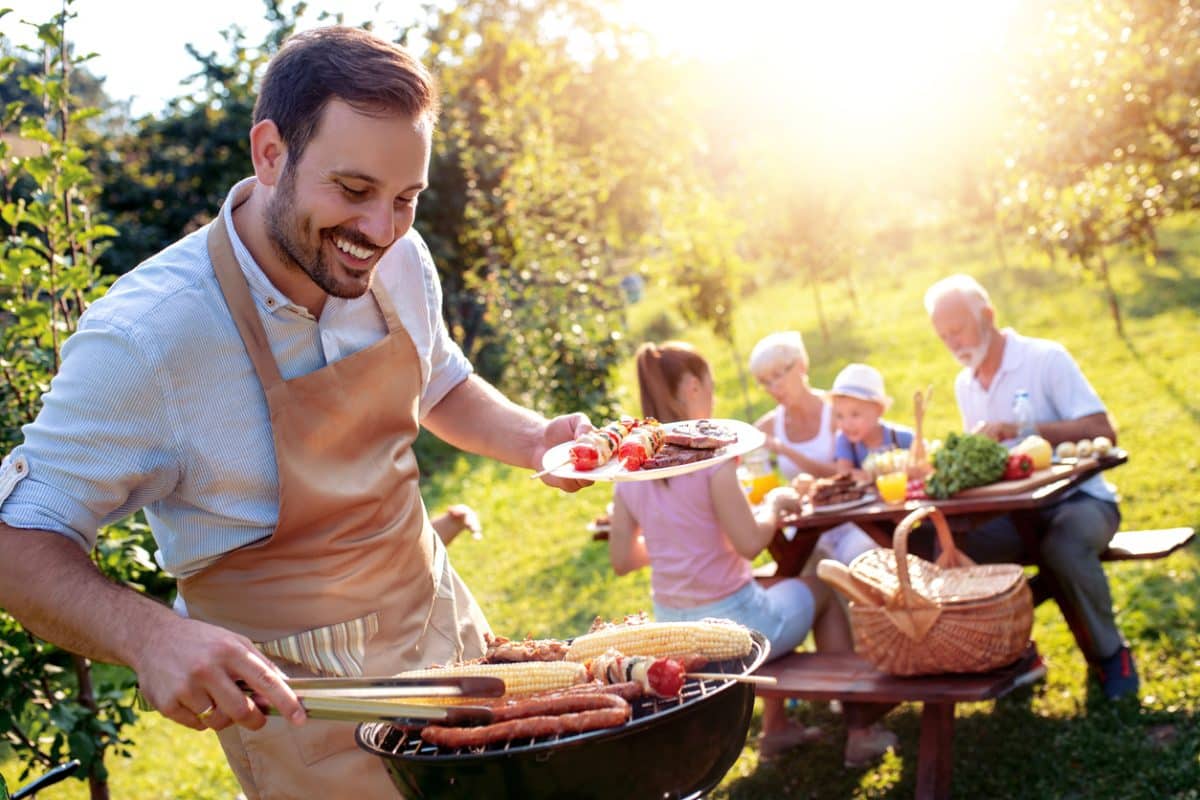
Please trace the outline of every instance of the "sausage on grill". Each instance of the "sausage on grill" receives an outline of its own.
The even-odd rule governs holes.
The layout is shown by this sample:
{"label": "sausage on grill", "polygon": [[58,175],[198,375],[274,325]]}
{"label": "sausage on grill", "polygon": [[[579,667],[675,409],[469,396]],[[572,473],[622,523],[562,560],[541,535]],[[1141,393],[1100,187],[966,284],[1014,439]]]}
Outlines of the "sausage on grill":
{"label": "sausage on grill", "polygon": [[[426,743],[449,748],[477,747],[506,742],[517,739],[577,733],[621,725],[630,719],[632,711],[630,704],[619,696],[603,693],[563,693],[544,702],[537,699],[527,699],[515,702],[511,713],[530,711],[537,715],[512,718],[479,727],[447,727],[434,725],[426,726],[421,732],[421,738]],[[557,708],[582,710],[558,712]]]}

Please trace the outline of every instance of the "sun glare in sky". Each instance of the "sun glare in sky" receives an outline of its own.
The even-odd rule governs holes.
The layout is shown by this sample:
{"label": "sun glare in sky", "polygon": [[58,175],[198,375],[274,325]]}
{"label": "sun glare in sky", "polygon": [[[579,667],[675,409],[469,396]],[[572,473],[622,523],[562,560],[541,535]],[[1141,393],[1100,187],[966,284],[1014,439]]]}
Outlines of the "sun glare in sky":
{"label": "sun glare in sky", "polygon": [[[886,157],[893,166],[901,157],[923,161],[966,146],[989,129],[1000,79],[999,56],[1019,0],[968,2],[945,0],[860,0],[856,2],[747,0],[717,5],[684,0],[618,0],[616,17],[645,31],[660,51],[704,62],[738,86],[735,112],[749,124],[777,126],[781,141],[803,140],[844,164],[848,153],[860,153],[864,161]],[[194,43],[202,50],[225,50],[218,32],[236,23],[246,30],[249,41],[258,41],[267,29],[259,3],[248,0],[214,0],[183,6],[158,0],[81,0],[72,6],[78,15],[70,35],[81,50],[100,53],[90,67],[106,78],[105,89],[115,99],[132,98],[134,115],[159,112],[169,99],[181,93],[180,81],[197,70],[184,45]],[[419,13],[416,4],[380,4],[375,0],[344,0],[336,5],[313,0],[311,10],[337,6],[351,23],[373,18],[381,34],[413,21],[400,16]],[[0,20],[7,34],[28,41],[28,28],[17,24],[18,18],[43,21],[59,8],[59,0],[8,0],[17,12]],[[302,27],[319,24],[311,12]]]}
{"label": "sun glare in sky", "polygon": [[784,131],[802,131],[833,151],[867,151],[884,156],[900,151],[928,156],[923,150],[960,146],[985,132],[998,109],[995,102],[1001,79],[1000,56],[1018,0],[992,0],[982,3],[941,0],[860,0],[856,2],[774,2],[770,0],[739,0],[717,12],[684,0],[624,0],[628,20],[650,32],[662,50],[720,65],[744,83],[747,103],[773,106]]}

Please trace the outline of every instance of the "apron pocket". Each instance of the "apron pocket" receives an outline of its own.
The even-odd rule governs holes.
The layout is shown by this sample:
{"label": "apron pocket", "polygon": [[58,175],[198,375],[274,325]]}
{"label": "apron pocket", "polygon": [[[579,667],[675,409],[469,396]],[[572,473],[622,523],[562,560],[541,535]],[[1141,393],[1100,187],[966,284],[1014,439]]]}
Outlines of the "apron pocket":
{"label": "apron pocket", "polygon": [[289,732],[303,763],[307,766],[312,766],[331,756],[357,747],[354,736],[357,723],[308,720],[303,726],[290,728]]}
{"label": "apron pocket", "polygon": [[489,629],[481,611],[468,590],[452,567],[447,563],[441,574],[436,592],[425,645],[425,663],[446,663],[479,657],[484,653],[483,633]]}
{"label": "apron pocket", "polygon": [[354,678],[362,677],[367,645],[379,630],[379,612],[373,612],[365,616],[352,620],[309,630],[266,642],[255,642],[259,650],[269,657],[302,666],[317,675]]}

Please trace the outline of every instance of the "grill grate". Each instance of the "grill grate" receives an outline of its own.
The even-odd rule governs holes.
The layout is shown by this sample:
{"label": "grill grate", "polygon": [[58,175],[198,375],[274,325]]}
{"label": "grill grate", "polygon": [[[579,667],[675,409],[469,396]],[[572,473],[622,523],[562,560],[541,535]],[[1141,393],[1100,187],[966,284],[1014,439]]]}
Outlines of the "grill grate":
{"label": "grill grate", "polygon": [[[642,697],[632,703],[632,720],[623,727],[531,738],[521,738],[482,747],[446,748],[424,743],[420,737],[419,729],[408,730],[383,722],[364,724],[361,728],[362,739],[378,749],[402,758],[424,761],[450,760],[467,757],[520,752],[532,749],[538,749],[612,733],[671,712],[706,698],[731,685],[730,681],[715,679],[690,679],[686,680],[679,696],[670,698]],[[704,672],[741,675],[758,664],[764,651],[756,637],[750,653],[743,658],[711,663]]]}

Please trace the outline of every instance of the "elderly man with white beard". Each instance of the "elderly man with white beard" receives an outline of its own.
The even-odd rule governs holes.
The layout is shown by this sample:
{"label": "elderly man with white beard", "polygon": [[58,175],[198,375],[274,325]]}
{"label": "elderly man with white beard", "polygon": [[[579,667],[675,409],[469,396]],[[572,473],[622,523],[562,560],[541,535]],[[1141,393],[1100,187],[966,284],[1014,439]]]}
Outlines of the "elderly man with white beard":
{"label": "elderly man with white beard", "polygon": [[[1013,410],[1016,393],[1028,392],[1037,433],[1052,444],[1105,435],[1115,442],[1115,432],[1103,403],[1067,350],[1057,342],[1023,336],[1008,327],[999,331],[988,293],[973,277],[956,274],[935,283],[925,294],[925,306],[936,332],[964,369],[956,376],[955,391],[964,429],[1004,442],[1018,437],[1018,427]],[[1097,474],[1058,502],[1036,510],[1038,553],[1030,553],[1010,516],[999,517],[966,534],[962,549],[979,563],[1018,562],[1032,558],[1049,570],[1062,589],[1061,603],[1069,604],[1083,622],[1090,641],[1078,642],[1109,700],[1138,693],[1139,681],[1132,655],[1115,622],[1109,586],[1099,558],[1121,523],[1115,490]]]}

